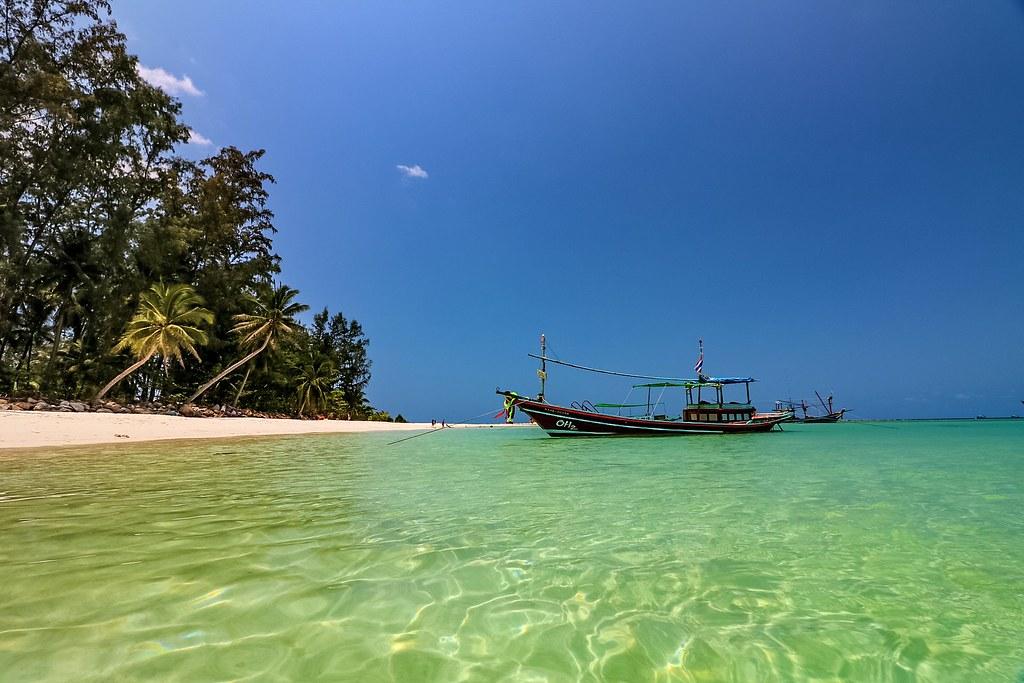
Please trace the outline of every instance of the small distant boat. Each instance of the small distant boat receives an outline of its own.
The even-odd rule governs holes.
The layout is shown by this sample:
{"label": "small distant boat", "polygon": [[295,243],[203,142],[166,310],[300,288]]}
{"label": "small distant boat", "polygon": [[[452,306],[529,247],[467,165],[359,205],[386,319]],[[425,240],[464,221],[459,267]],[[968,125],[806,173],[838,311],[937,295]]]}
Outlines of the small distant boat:
{"label": "small distant boat", "polygon": [[[816,396],[824,411],[823,415],[810,412],[810,407],[804,399],[798,403],[790,399],[776,401],[776,411],[786,410],[791,411],[793,415],[788,421],[807,424],[822,423],[835,423],[841,421],[849,410],[845,408],[838,411],[834,410],[833,403],[833,395],[829,395],[826,402],[816,390]],[[802,410],[802,415],[797,414],[797,409]]]}
{"label": "small distant boat", "polygon": [[[1015,420],[1024,419],[1024,417],[1018,415],[1000,416],[991,417],[989,416],[979,415],[974,419],[981,420]],[[1021,400],[1021,403],[1024,404],[1024,400]]]}
{"label": "small distant boat", "polygon": [[[546,355],[546,339],[541,335],[541,355],[528,354],[542,362],[538,374],[541,382],[540,393],[534,398],[498,388],[496,393],[505,397],[505,412],[509,422],[513,421],[516,410],[521,410],[549,435],[554,437],[579,436],[738,434],[769,431],[791,416],[790,412],[758,412],[750,401],[750,383],[757,381],[751,377],[732,377],[714,378],[703,374],[703,347],[700,343],[700,355],[694,370],[699,374],[696,379],[651,376],[599,369],[551,358]],[[632,385],[632,390],[646,390],[646,403],[608,403],[574,402],[567,407],[549,403],[545,397],[545,384],[547,377],[547,362],[584,371],[654,381]],[[661,397],[667,389],[685,388],[687,402],[678,417],[665,414]],[[724,388],[742,384],[746,390],[744,402],[725,401]],[[623,410],[640,412],[633,415],[622,415]],[[658,398],[652,395],[652,390],[660,390]]]}

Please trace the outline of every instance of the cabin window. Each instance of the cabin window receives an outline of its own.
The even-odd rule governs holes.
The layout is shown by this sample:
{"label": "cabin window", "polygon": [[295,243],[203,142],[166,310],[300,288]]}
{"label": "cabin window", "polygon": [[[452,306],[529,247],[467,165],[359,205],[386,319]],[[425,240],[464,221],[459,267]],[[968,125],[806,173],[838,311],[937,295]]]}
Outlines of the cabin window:
{"label": "cabin window", "polygon": [[711,421],[718,421],[719,417],[720,416],[716,413],[712,414],[710,416]]}

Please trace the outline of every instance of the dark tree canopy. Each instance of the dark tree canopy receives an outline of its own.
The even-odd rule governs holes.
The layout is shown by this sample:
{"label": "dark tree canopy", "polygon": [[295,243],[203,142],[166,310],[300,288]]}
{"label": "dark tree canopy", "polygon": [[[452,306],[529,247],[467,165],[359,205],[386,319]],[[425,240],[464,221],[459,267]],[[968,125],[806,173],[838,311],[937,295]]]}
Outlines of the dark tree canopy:
{"label": "dark tree canopy", "polygon": [[[259,166],[265,151],[226,147],[198,162],[181,157],[176,148],[190,137],[178,100],[144,81],[105,0],[4,0],[0,5],[0,393],[33,393],[64,397],[88,396],[125,368],[126,354],[114,351],[143,294],[158,282],[190,286],[213,316],[201,354],[183,366],[152,363],[131,374],[113,390],[122,399],[180,398],[247,355],[231,329],[256,293],[274,282],[281,269],[272,241],[277,229],[268,202],[273,177]],[[292,412],[337,409],[350,417],[373,414],[364,397],[369,378],[368,340],[358,322],[323,310],[309,330],[244,365],[204,396],[211,401],[237,400],[252,406]],[[306,370],[306,401],[297,398],[300,366]]]}

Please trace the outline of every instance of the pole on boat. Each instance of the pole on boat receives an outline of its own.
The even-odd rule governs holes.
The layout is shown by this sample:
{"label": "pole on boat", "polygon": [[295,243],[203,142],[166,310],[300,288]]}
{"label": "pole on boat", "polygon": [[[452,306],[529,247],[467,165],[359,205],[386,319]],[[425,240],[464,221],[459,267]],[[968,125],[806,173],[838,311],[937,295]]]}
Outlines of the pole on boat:
{"label": "pole on boat", "polygon": [[540,337],[541,353],[541,367],[538,373],[540,381],[540,392],[538,396],[538,401],[545,402],[546,365],[546,336],[542,333]]}
{"label": "pole on boat", "polygon": [[831,414],[831,411],[822,398],[819,393],[815,390],[815,393],[824,410],[826,411],[826,414]]}

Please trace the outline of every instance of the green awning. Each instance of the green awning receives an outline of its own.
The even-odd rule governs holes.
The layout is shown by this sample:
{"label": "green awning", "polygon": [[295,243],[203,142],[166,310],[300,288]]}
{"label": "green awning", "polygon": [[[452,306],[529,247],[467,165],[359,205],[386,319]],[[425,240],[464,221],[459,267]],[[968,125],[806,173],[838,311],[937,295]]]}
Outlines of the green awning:
{"label": "green awning", "polygon": [[656,388],[679,387],[684,387],[689,385],[686,383],[662,382],[656,382],[658,383],[641,384],[633,385],[633,388]]}
{"label": "green awning", "polygon": [[598,408],[620,408],[643,407],[647,407],[648,404],[623,404],[601,403],[597,403],[593,405]]}

